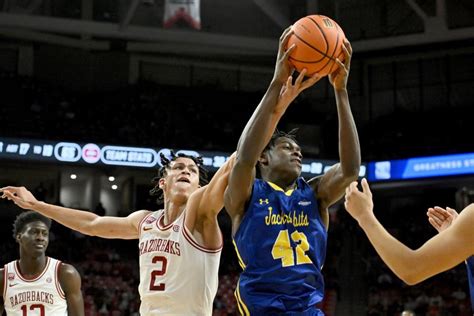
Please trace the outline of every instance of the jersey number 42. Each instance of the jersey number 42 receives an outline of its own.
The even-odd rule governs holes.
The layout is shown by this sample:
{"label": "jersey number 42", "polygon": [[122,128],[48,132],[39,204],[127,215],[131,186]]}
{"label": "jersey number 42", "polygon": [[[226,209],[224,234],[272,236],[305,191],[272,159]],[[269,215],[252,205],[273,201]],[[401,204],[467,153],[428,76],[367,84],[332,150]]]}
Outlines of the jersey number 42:
{"label": "jersey number 42", "polygon": [[[306,235],[302,232],[295,231],[290,235],[287,229],[280,231],[276,239],[271,252],[274,259],[281,259],[282,265],[284,267],[295,266],[295,252],[296,254],[296,265],[303,264],[312,263],[311,259],[305,254],[310,248]],[[295,250],[291,245],[290,240],[290,236],[292,241],[297,244]]]}

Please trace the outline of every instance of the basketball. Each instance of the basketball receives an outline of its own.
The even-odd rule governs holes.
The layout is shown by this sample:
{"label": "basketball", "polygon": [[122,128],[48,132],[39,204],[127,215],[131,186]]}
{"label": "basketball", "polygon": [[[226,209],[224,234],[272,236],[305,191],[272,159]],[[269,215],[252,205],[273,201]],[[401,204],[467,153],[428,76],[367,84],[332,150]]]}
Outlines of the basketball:
{"label": "basketball", "polygon": [[342,62],[344,58],[344,53],[342,48],[345,35],[342,29],[335,21],[328,17],[321,15],[309,15],[298,20],[292,27],[293,33],[288,40],[287,48],[294,44],[297,46],[291,53],[289,57],[289,61],[300,73],[305,67],[307,70],[307,77],[317,73],[323,77],[335,71],[338,67],[334,59],[339,58]]}

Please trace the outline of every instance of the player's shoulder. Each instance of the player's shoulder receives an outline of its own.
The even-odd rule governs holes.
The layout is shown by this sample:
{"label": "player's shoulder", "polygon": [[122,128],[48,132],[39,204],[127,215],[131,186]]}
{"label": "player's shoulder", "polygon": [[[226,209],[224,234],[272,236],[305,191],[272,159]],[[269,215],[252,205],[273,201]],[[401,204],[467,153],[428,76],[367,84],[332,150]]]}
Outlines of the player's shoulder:
{"label": "player's shoulder", "polygon": [[58,275],[60,280],[63,280],[80,278],[80,275],[76,268],[73,265],[62,262],[61,261],[58,271]]}
{"label": "player's shoulder", "polygon": [[139,211],[135,211],[130,214],[129,214],[127,218],[134,224],[134,226],[138,227],[141,222],[149,215],[153,213],[152,211],[148,210],[137,210]]}

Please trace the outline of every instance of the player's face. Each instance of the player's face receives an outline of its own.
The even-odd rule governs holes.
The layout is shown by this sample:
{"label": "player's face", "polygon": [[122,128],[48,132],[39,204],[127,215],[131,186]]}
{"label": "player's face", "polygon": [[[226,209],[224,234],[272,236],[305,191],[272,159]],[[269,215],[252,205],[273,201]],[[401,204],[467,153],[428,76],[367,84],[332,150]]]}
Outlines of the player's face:
{"label": "player's face", "polygon": [[272,171],[276,171],[286,173],[292,176],[297,177],[301,174],[302,162],[303,157],[301,153],[301,149],[297,143],[293,140],[289,138],[285,137],[281,137],[276,140],[275,145],[272,149],[268,151],[268,166]]}
{"label": "player's face", "polygon": [[199,188],[199,168],[193,160],[189,158],[180,157],[170,163],[167,173],[163,183],[165,193],[176,195],[176,194],[189,196],[192,193]]}
{"label": "player's face", "polygon": [[49,241],[49,230],[47,226],[43,222],[39,221],[35,221],[27,224],[24,228],[22,232],[18,234],[17,239],[23,252],[30,254],[34,256],[38,256],[44,254],[47,248]]}

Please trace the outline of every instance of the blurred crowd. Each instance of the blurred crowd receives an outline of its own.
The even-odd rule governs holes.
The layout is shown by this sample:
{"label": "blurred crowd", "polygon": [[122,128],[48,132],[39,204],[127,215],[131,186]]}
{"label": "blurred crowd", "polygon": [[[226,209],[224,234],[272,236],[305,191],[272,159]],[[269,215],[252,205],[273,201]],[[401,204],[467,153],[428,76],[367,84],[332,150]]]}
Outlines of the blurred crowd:
{"label": "blurred crowd", "polygon": [[[71,91],[59,85],[43,82],[36,79],[0,71],[0,83],[3,104],[0,108],[0,135],[7,137],[44,138],[51,140],[63,140],[148,147],[186,148],[200,150],[234,151],[240,133],[265,91],[254,92],[226,91],[217,86],[186,87],[164,86],[149,82],[140,82],[115,91]],[[362,122],[356,118],[365,110],[360,102],[361,95],[354,97],[353,110],[357,123],[365,160],[391,159],[414,156],[472,151],[470,135],[467,131],[470,123],[467,119],[474,110],[466,107],[444,107],[413,111],[396,108],[393,112]],[[288,110],[280,125],[280,129],[290,129],[296,126],[302,127],[303,133],[300,138],[304,152],[326,159],[338,159],[337,132],[337,118],[335,107],[331,113],[320,113],[317,104],[333,102],[330,91],[325,91],[323,99],[312,99],[303,93]],[[433,126],[442,126],[448,123],[456,128],[433,128]],[[320,89],[327,87],[323,84]]]}

